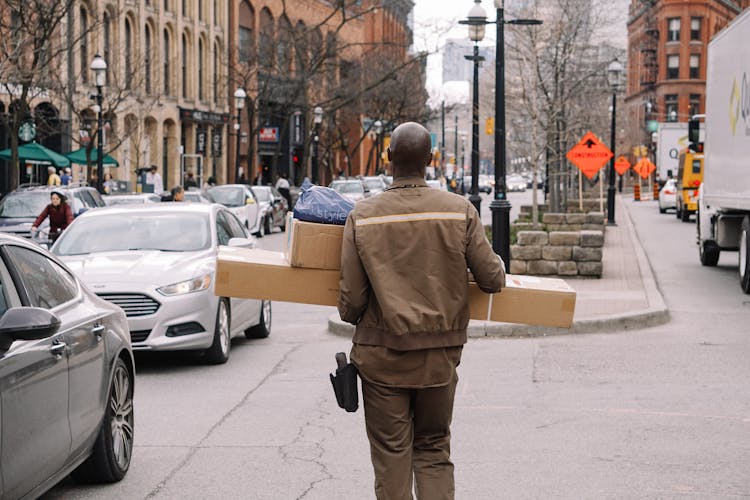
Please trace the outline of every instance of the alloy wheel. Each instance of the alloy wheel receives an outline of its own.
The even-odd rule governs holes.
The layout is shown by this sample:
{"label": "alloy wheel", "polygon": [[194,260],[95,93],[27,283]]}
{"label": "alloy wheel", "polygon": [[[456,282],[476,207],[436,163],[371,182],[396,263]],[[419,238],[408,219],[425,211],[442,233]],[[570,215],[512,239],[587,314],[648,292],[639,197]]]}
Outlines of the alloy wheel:
{"label": "alloy wheel", "polygon": [[133,445],[134,429],[133,420],[134,422],[132,391],[130,375],[126,367],[118,365],[115,370],[113,381],[113,387],[110,395],[109,410],[111,414],[111,435],[114,457],[120,469],[127,469],[130,463]]}

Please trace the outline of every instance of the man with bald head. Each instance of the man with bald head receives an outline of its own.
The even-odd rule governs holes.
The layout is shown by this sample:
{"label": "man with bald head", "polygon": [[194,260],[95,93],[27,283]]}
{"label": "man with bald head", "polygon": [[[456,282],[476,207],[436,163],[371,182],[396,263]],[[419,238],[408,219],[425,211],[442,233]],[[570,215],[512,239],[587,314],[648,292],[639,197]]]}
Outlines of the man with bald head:
{"label": "man with bald head", "polygon": [[439,190],[430,189],[424,180],[425,168],[432,160],[429,132],[419,124],[410,122],[401,125],[394,130],[387,153],[393,169],[394,182],[383,194],[359,201],[347,219],[343,240],[338,308],[342,319],[356,325],[350,358],[361,376],[366,427],[375,477],[376,498],[393,500],[412,499],[413,488],[419,500],[454,499],[453,465],[450,460],[450,426],[457,380],[456,368],[459,364],[469,319],[467,266],[482,291],[498,292],[505,283],[504,264],[489,245],[477,211],[464,197]]}

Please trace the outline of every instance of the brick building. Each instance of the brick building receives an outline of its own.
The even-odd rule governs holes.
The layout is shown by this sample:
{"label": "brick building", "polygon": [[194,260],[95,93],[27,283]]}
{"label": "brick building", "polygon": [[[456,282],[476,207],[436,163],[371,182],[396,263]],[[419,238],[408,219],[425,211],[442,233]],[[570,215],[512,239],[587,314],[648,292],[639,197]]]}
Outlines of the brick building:
{"label": "brick building", "polygon": [[694,114],[704,113],[707,46],[712,37],[750,4],[750,0],[633,0],[630,4],[628,26],[628,57],[626,103],[631,128],[628,135],[633,138],[634,146],[651,144],[651,131],[647,127],[649,122],[686,121]]}

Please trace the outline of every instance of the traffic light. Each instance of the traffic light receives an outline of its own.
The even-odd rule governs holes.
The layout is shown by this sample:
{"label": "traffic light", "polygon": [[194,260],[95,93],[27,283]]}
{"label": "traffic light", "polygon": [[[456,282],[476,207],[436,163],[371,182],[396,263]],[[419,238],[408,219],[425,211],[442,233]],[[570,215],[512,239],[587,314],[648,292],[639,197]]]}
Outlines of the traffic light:
{"label": "traffic light", "polygon": [[291,162],[293,166],[295,169],[300,167],[302,162],[302,149],[299,147],[294,147],[291,153]]}
{"label": "traffic light", "polygon": [[494,133],[494,118],[490,117],[486,119],[485,130],[486,135],[493,135]]}

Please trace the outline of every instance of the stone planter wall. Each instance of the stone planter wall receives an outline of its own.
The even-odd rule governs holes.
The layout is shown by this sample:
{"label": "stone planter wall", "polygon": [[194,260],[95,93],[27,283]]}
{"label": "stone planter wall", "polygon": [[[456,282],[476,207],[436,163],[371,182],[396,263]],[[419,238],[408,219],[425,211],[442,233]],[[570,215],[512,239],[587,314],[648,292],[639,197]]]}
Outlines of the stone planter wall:
{"label": "stone planter wall", "polygon": [[[562,228],[576,228],[572,230],[556,230],[544,231],[522,230],[518,232],[516,245],[511,245],[511,258],[510,273],[516,274],[602,277],[602,250],[604,239],[603,216],[600,212],[589,214],[544,214],[546,225]],[[598,229],[588,229],[594,226]]]}

